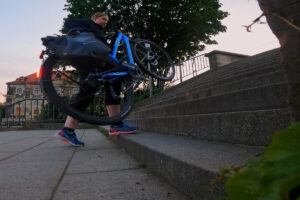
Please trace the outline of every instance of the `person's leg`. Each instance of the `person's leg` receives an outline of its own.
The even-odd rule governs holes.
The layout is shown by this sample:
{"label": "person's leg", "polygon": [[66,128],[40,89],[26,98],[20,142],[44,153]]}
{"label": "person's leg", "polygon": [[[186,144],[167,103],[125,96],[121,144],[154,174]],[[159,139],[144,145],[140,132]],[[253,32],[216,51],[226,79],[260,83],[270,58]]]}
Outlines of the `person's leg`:
{"label": "person's leg", "polygon": [[68,116],[66,120],[65,127],[60,130],[59,131],[59,132],[55,134],[55,137],[67,143],[72,145],[73,146],[84,146],[84,142],[83,142],[79,140],[78,139],[75,132],[75,128],[77,127],[78,121],[75,119],[69,116]]}
{"label": "person's leg", "polygon": [[76,129],[78,124],[78,120],[77,120],[74,118],[70,116],[67,116],[64,126],[65,127],[67,127],[74,130]]}
{"label": "person's leg", "polygon": [[[65,142],[74,146],[84,146],[84,143],[78,140],[76,135],[75,130],[76,129],[78,124],[78,120],[70,116],[67,116],[64,126],[55,136]],[[91,92],[92,92],[88,86],[81,85],[80,90],[76,97],[71,103],[72,106],[78,110],[83,111],[90,104],[94,97]],[[84,80],[87,75],[86,73],[81,72],[80,75],[80,81]]]}
{"label": "person's leg", "polygon": [[[134,133],[139,128],[135,126],[129,126],[125,123],[122,121],[120,121],[113,124],[111,124],[109,134],[109,136],[117,136],[121,133]],[[108,89],[106,91],[105,102],[106,108],[110,117],[112,117],[119,114],[120,112],[120,100],[118,99],[114,99],[111,95]],[[121,83],[119,82],[115,82],[113,85],[114,90],[117,95],[120,95],[121,85]]]}
{"label": "person's leg", "polygon": [[108,112],[110,118],[111,117],[112,117],[120,113],[120,105],[119,104],[117,105],[106,105],[106,108]]}

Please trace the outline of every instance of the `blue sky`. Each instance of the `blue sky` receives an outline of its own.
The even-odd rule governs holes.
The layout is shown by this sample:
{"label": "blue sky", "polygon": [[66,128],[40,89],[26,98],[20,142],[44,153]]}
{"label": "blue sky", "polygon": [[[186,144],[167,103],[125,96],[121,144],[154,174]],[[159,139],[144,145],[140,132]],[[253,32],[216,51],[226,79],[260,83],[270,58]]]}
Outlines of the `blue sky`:
{"label": "blue sky", "polygon": [[[1,4],[0,9],[0,25],[1,29],[0,36],[0,93],[6,93],[6,82],[12,81],[21,76],[28,75],[37,71],[42,61],[38,57],[43,47],[40,38],[47,35],[58,34],[63,22],[63,18],[67,16],[67,12],[63,10],[66,0],[0,0]],[[209,52],[213,50],[220,50],[243,54],[253,55],[264,51],[279,47],[278,41],[272,33],[267,25],[257,24],[253,26],[251,33],[247,32],[241,25],[250,25],[253,20],[261,14],[256,0],[219,0],[223,4],[222,9],[229,12],[230,16],[223,20],[222,23],[227,26],[227,32],[218,34],[215,38],[219,44],[217,45],[207,46],[205,51],[198,54]],[[4,100],[0,95],[0,102]]]}

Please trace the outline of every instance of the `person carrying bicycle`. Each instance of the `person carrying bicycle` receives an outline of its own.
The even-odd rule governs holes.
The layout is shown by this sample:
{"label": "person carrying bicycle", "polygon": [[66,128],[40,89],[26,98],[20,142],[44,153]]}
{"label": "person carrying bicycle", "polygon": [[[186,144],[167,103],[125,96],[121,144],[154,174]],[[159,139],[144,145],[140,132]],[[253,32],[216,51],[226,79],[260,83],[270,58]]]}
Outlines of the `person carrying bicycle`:
{"label": "person carrying bicycle", "polygon": [[[105,36],[103,30],[106,26],[109,20],[108,14],[98,12],[92,15],[91,20],[85,19],[69,19],[65,21],[64,28],[71,34],[75,34],[78,32],[90,32],[94,34],[96,38],[103,42],[107,44]],[[73,146],[84,146],[84,142],[80,141],[77,137],[75,131],[78,124],[78,120],[70,116],[67,116],[64,126],[55,136],[57,138]],[[75,99],[73,105],[74,108],[84,111],[89,105],[92,102],[94,97],[90,95],[91,93],[91,88],[87,86],[84,88],[84,84],[80,86],[80,90]],[[120,121],[116,123],[110,125],[109,136],[117,136],[122,133],[135,133],[138,127],[134,126],[128,126],[124,121]],[[113,98],[110,92],[106,90],[105,98],[105,102],[106,108],[108,112],[109,117],[115,116],[120,113],[120,100]],[[94,70],[89,66],[79,66],[78,69],[81,82],[83,80],[88,76],[89,70]],[[121,85],[117,82],[112,85],[117,95],[119,93]],[[106,70],[111,67],[107,65],[102,67],[101,71],[102,70]],[[110,43],[113,44],[113,42]]]}

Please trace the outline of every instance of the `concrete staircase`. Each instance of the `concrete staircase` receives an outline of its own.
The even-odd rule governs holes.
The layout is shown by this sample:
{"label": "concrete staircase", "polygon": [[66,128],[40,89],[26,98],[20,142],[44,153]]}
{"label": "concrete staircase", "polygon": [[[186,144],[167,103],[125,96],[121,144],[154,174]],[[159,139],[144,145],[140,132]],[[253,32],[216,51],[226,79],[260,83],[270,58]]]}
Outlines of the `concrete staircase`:
{"label": "concrete staircase", "polygon": [[209,71],[171,88],[158,95],[137,104],[128,119],[131,124],[139,126],[138,134],[130,135],[123,135],[115,141],[121,145],[134,157],[144,164],[156,174],[162,177],[179,190],[196,199],[217,199],[225,194],[224,183],[219,181],[214,182],[219,175],[222,168],[243,165],[247,158],[261,154],[266,146],[270,143],[272,134],[276,131],[287,127],[290,123],[289,111],[286,98],[287,88],[280,62],[279,50],[275,49],[229,64],[218,69]]}

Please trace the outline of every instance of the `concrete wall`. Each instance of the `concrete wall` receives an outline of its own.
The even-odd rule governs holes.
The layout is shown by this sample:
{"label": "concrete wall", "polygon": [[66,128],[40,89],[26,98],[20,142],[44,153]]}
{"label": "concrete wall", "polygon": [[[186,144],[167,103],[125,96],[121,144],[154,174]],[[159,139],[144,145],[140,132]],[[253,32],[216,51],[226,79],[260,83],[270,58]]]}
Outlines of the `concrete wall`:
{"label": "concrete wall", "polygon": [[211,70],[215,69],[219,67],[223,66],[241,59],[249,57],[248,55],[245,55],[228,52],[215,50],[209,53],[205,54],[205,56],[209,58],[209,61]]}

